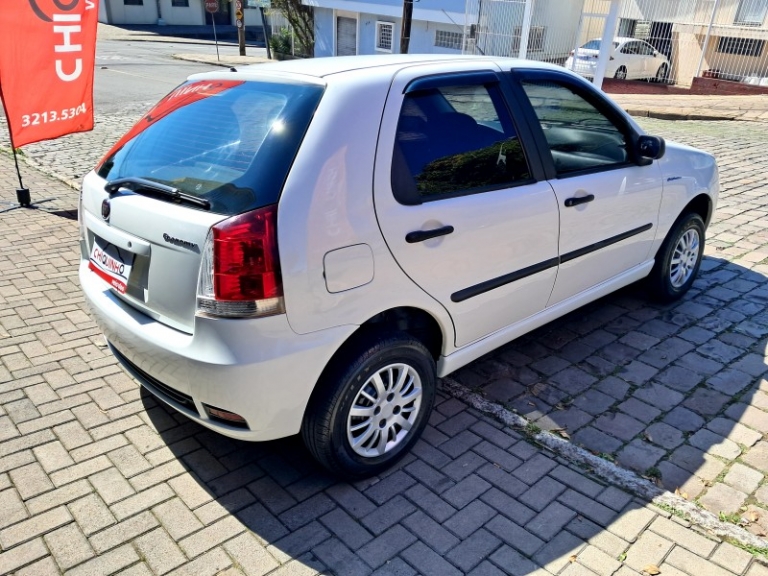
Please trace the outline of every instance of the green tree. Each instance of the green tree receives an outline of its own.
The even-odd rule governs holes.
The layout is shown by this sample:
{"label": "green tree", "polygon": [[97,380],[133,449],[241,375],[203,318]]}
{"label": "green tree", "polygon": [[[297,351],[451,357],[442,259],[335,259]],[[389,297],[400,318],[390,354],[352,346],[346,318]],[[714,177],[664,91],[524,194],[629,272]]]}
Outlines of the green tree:
{"label": "green tree", "polygon": [[314,52],[314,24],[313,11],[312,7],[303,5],[300,0],[271,0],[271,8],[280,11],[292,26],[296,41],[295,46],[296,52],[304,56],[313,56]]}

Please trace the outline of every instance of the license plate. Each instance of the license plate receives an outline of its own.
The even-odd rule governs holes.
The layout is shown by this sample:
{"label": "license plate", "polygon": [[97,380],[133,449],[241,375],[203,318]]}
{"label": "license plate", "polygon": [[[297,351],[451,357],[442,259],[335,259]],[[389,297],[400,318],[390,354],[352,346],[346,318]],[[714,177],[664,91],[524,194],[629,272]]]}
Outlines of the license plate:
{"label": "license plate", "polygon": [[117,248],[113,245],[104,245],[95,237],[89,261],[89,268],[112,287],[122,294],[126,292],[128,277],[129,279],[133,258],[133,254]]}

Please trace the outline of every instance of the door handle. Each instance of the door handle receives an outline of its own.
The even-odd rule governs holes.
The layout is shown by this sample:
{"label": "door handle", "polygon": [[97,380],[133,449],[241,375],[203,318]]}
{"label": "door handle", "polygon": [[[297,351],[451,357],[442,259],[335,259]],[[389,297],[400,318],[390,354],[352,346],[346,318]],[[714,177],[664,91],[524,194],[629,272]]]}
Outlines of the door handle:
{"label": "door handle", "polygon": [[430,230],[425,230],[413,231],[407,234],[405,238],[407,243],[416,243],[444,235],[451,234],[454,230],[453,226],[449,225]]}
{"label": "door handle", "polygon": [[575,197],[569,198],[564,201],[564,205],[567,207],[571,207],[590,202],[594,200],[595,198],[593,194],[590,194],[585,196],[579,197]]}

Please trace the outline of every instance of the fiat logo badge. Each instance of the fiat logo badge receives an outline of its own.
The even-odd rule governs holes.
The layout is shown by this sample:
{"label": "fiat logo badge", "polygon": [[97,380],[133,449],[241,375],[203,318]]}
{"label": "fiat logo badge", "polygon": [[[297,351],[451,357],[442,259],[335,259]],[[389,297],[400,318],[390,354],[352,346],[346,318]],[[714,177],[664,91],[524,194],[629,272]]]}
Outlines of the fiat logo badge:
{"label": "fiat logo badge", "polygon": [[101,215],[104,220],[108,220],[111,212],[111,206],[109,200],[106,199],[102,201],[101,208]]}

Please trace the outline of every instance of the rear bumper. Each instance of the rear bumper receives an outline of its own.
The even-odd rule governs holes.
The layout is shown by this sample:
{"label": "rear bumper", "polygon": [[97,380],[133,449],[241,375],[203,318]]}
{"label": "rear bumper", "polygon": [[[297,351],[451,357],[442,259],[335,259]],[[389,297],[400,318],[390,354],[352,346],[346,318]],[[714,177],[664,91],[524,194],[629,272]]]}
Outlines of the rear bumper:
{"label": "rear bumper", "polygon": [[[356,326],[343,326],[299,336],[292,331],[284,314],[257,319],[223,319],[196,317],[193,334],[187,334],[156,321],[126,304],[114,295],[104,282],[89,270],[87,261],[82,261],[79,272],[81,285],[93,315],[125,369],[146,388],[165,403],[202,425],[233,438],[255,441],[271,440],[298,433],[308,399],[324,367],[338,348],[355,330]],[[246,419],[247,429],[226,424],[208,417],[203,404],[236,413]]]}

